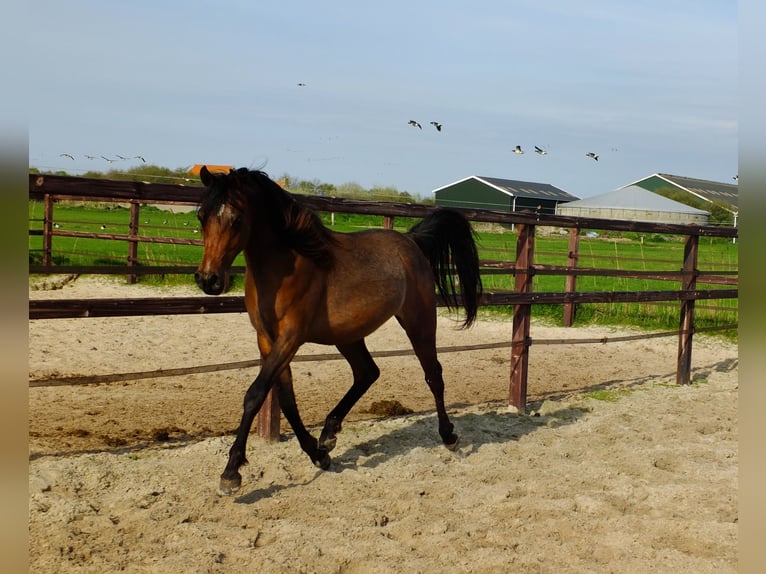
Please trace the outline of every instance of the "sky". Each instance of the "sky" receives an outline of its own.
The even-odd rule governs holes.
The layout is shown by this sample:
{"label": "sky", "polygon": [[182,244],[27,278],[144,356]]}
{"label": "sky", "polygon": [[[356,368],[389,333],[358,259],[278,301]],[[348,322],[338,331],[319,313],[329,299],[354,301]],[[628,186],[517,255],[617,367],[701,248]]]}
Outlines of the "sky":
{"label": "sky", "polygon": [[[126,2],[36,0],[28,40],[30,89],[27,95],[29,165],[44,170],[64,170],[70,174],[132,168],[147,163],[175,169],[203,163],[262,169],[275,179],[285,176],[335,185],[355,183],[365,188],[389,187],[425,198],[436,188],[473,175],[546,183],[583,198],[607,192],[657,172],[730,183],[738,173],[738,73],[737,2],[726,0],[580,0],[390,1],[386,2],[273,0],[227,2],[142,0]],[[512,153],[519,144],[525,154]],[[438,132],[430,121],[443,124]]]}

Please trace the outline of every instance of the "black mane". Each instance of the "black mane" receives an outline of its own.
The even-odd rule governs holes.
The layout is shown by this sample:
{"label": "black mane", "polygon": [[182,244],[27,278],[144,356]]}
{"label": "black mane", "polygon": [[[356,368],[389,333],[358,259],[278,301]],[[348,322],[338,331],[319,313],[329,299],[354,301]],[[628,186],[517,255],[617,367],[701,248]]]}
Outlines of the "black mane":
{"label": "black mane", "polygon": [[277,238],[288,247],[311,259],[322,267],[330,267],[333,262],[331,247],[335,242],[330,230],[326,228],[317,214],[312,210],[299,204],[293,196],[274,181],[263,171],[240,168],[225,174],[213,175],[213,182],[203,197],[199,209],[199,217],[203,220],[211,213],[216,213],[225,203],[231,203],[243,210],[250,209],[250,224],[270,225]]}

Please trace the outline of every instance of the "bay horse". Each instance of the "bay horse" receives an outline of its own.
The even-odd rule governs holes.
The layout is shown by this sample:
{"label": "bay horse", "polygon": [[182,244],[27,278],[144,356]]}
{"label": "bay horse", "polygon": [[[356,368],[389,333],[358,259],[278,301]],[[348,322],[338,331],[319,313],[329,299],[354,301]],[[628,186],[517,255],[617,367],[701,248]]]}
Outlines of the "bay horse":
{"label": "bay horse", "polygon": [[[241,251],[246,259],[245,304],[255,332],[262,361],[259,373],[246,391],[241,421],[220,481],[220,492],[231,495],[241,487],[240,466],[246,463],[246,441],[255,417],[271,388],[275,388],[282,412],[290,424],[301,447],[315,465],[326,471],[344,417],[380,375],[363,339],[394,316],[407,334],[435,400],[440,438],[448,449],[457,449],[458,438],[445,410],[443,371],[436,354],[436,289],[450,309],[464,308],[463,328],[470,326],[476,318],[482,288],[474,233],[467,219],[456,210],[438,208],[404,234],[382,228],[341,234],[325,227],[316,213],[304,206],[263,172],[241,168],[225,174],[212,174],[205,165],[199,172],[205,191],[197,212],[203,235],[203,255],[194,280],[206,294],[219,295],[227,288],[231,264]],[[290,364],[300,346],[306,342],[335,345],[352,369],[354,383],[328,415],[318,440],[307,431],[299,414],[294,393]]]}

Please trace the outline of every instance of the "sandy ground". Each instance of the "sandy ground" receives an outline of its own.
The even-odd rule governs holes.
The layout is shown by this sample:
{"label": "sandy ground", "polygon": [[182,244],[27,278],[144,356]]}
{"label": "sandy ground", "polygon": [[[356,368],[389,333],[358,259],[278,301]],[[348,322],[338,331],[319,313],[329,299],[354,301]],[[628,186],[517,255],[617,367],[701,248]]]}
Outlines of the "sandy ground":
{"label": "sandy ground", "polygon": [[[533,345],[530,352],[529,415],[514,414],[507,407],[510,348],[442,354],[448,407],[462,446],[453,454],[440,445],[431,396],[413,356],[377,359],[383,375],[350,414],[338,439],[330,472],[317,471],[284,425],[280,443],[251,438],[242,489],[235,497],[220,497],[215,490],[241,411],[242,394],[257,373],[255,368],[91,385],[29,388],[30,571],[39,572],[361,572],[737,572],[737,347],[717,337],[697,335],[694,342],[692,386],[675,386],[676,338],[663,338],[602,345]],[[244,314],[30,321],[29,380],[75,375],[98,375],[206,365],[257,358],[255,336]],[[350,371],[343,361],[293,363],[296,391],[303,419],[315,428],[350,385]],[[175,296],[199,294],[190,288],[158,289],[92,277],[68,282],[53,280],[30,287],[30,298]],[[469,331],[455,330],[453,317],[439,317],[438,346],[510,341],[510,322],[482,319]],[[532,340],[621,336],[629,332],[600,327],[565,329],[533,322]],[[402,331],[391,321],[368,339],[371,351],[409,348]],[[383,418],[370,412],[379,401],[397,400],[413,414]],[[327,353],[331,348],[307,345],[300,354]]]}

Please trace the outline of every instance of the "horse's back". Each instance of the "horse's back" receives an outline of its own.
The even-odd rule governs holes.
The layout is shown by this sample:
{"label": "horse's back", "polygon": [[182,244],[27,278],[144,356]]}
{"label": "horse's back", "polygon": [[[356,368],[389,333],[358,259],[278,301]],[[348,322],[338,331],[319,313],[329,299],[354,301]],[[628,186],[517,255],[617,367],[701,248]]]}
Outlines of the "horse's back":
{"label": "horse's back", "polygon": [[335,264],[332,274],[335,280],[364,283],[374,282],[380,284],[390,283],[398,285],[414,275],[417,279],[425,271],[429,277],[432,273],[427,259],[414,241],[405,235],[392,230],[374,229],[345,234],[337,234],[338,247],[335,251]]}
{"label": "horse's back", "polygon": [[[390,230],[365,230],[346,234],[336,233],[337,244],[334,250],[334,264],[326,276],[324,320],[329,333],[341,338],[354,340],[365,337],[393,316],[399,313],[412,293],[414,285],[426,284],[419,291],[434,294],[433,279],[427,259],[411,239],[400,233]],[[427,305],[434,306],[430,301],[426,301]],[[328,340],[319,342],[337,342]]]}

